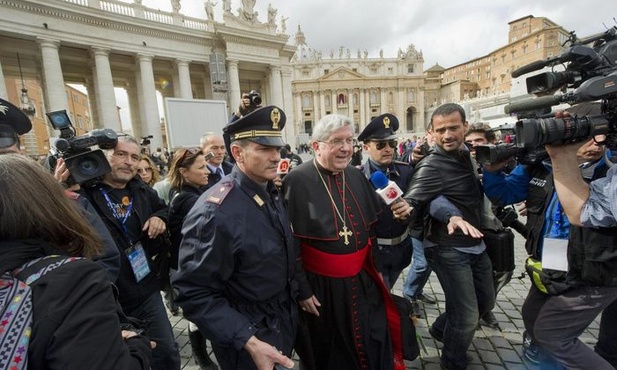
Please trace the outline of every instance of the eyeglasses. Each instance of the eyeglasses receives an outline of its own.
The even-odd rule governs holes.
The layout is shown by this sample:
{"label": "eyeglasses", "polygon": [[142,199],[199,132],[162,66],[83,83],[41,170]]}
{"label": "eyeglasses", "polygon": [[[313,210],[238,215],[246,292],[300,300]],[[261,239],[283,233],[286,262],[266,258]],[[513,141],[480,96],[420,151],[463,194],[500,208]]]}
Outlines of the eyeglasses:
{"label": "eyeglasses", "polygon": [[377,150],[381,150],[385,148],[387,144],[390,148],[395,149],[396,149],[398,145],[397,141],[393,140],[391,141],[379,141],[375,142],[375,145]]}
{"label": "eyeglasses", "polygon": [[340,149],[341,148],[345,145],[353,146],[353,138],[349,138],[345,139],[335,139],[328,141],[320,141],[334,148]]}
{"label": "eyeglasses", "polygon": [[190,159],[189,156],[189,154],[194,157],[195,156],[202,153],[200,148],[187,148],[177,163],[179,164],[179,167],[183,167],[184,162],[186,159]]}
{"label": "eyeglasses", "polygon": [[137,171],[139,173],[152,172],[152,168],[150,167],[146,167],[144,168],[138,168]]}

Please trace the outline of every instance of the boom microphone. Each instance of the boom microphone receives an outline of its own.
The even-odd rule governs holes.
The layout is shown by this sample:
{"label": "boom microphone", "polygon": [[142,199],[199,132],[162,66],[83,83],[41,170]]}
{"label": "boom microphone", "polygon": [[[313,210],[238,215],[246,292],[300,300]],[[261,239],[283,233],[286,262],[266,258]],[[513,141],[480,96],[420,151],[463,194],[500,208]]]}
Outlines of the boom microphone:
{"label": "boom microphone", "polygon": [[542,69],[543,68],[550,64],[550,63],[554,60],[551,59],[547,60],[541,60],[535,61],[531,63],[516,69],[511,73],[512,78],[516,78],[527,73]]}
{"label": "boom microphone", "polygon": [[507,104],[504,108],[505,113],[508,114],[533,110],[549,107],[556,105],[562,102],[562,95],[552,95],[548,96],[539,97],[534,99],[529,99],[518,102]]}
{"label": "boom microphone", "polygon": [[377,194],[382,198],[387,205],[389,205],[394,202],[404,201],[401,197],[403,194],[403,192],[395,182],[391,181],[385,176],[383,172],[379,171],[375,171],[370,177],[370,181],[376,189]]}

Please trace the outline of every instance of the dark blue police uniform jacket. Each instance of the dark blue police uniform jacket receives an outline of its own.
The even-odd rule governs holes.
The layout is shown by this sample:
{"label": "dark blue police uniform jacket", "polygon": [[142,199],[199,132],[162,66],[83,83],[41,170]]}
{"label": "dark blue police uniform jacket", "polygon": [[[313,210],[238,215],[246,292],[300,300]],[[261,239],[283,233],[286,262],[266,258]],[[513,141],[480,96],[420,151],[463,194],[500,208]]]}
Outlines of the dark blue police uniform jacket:
{"label": "dark blue police uniform jacket", "polygon": [[183,239],[180,246],[178,272],[172,279],[173,286],[179,290],[177,302],[182,307],[185,317],[196,324],[206,337],[212,341],[218,361],[236,362],[230,366],[241,369],[252,369],[256,367],[243,347],[252,335],[271,344],[288,356],[291,354],[297,324],[296,283],[294,278],[296,258],[290,226],[281,196],[272,183],[268,183],[268,191],[234,167],[231,173],[210,189],[202,194],[185,219],[182,231]]}

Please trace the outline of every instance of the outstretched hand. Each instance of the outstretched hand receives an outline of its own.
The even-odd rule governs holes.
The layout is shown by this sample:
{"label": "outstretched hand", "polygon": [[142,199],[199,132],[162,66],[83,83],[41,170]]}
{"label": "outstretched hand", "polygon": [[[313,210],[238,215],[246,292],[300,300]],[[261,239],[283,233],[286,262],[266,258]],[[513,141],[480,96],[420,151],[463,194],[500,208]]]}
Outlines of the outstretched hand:
{"label": "outstretched hand", "polygon": [[454,216],[450,218],[447,227],[449,235],[452,235],[457,229],[461,230],[464,234],[478,239],[483,237],[483,233],[472,225],[459,216]]}

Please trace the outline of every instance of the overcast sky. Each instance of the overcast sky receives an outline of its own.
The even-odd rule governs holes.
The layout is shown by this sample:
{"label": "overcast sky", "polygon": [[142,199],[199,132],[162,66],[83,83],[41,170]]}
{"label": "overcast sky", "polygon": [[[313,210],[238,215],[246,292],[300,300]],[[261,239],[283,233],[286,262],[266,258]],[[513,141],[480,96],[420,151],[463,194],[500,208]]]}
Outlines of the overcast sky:
{"label": "overcast sky", "polygon": [[[287,18],[287,33],[291,36],[289,43],[293,44],[296,31],[299,24],[310,46],[328,56],[332,49],[337,56],[340,45],[350,49],[352,57],[356,55],[358,50],[369,50],[369,57],[377,57],[381,48],[385,57],[396,57],[399,47],[405,50],[410,43],[423,52],[426,70],[436,63],[446,68],[485,55],[507,43],[508,22],[527,15],[546,17],[569,30],[576,30],[579,37],[605,31],[603,23],[609,27],[616,25],[612,17],[617,17],[617,3],[613,0],[522,0],[518,1],[504,0],[475,0],[463,1],[441,0],[424,1],[412,0],[307,0],[257,0],[255,10],[259,12],[259,21],[266,22],[268,3],[278,10],[277,25],[282,15]],[[206,19],[203,0],[181,0],[181,14]],[[142,0],[145,6],[171,12],[171,0]],[[215,20],[222,21],[222,0],[212,0],[215,4]],[[231,0],[231,8],[235,15],[241,4],[241,0]]]}

